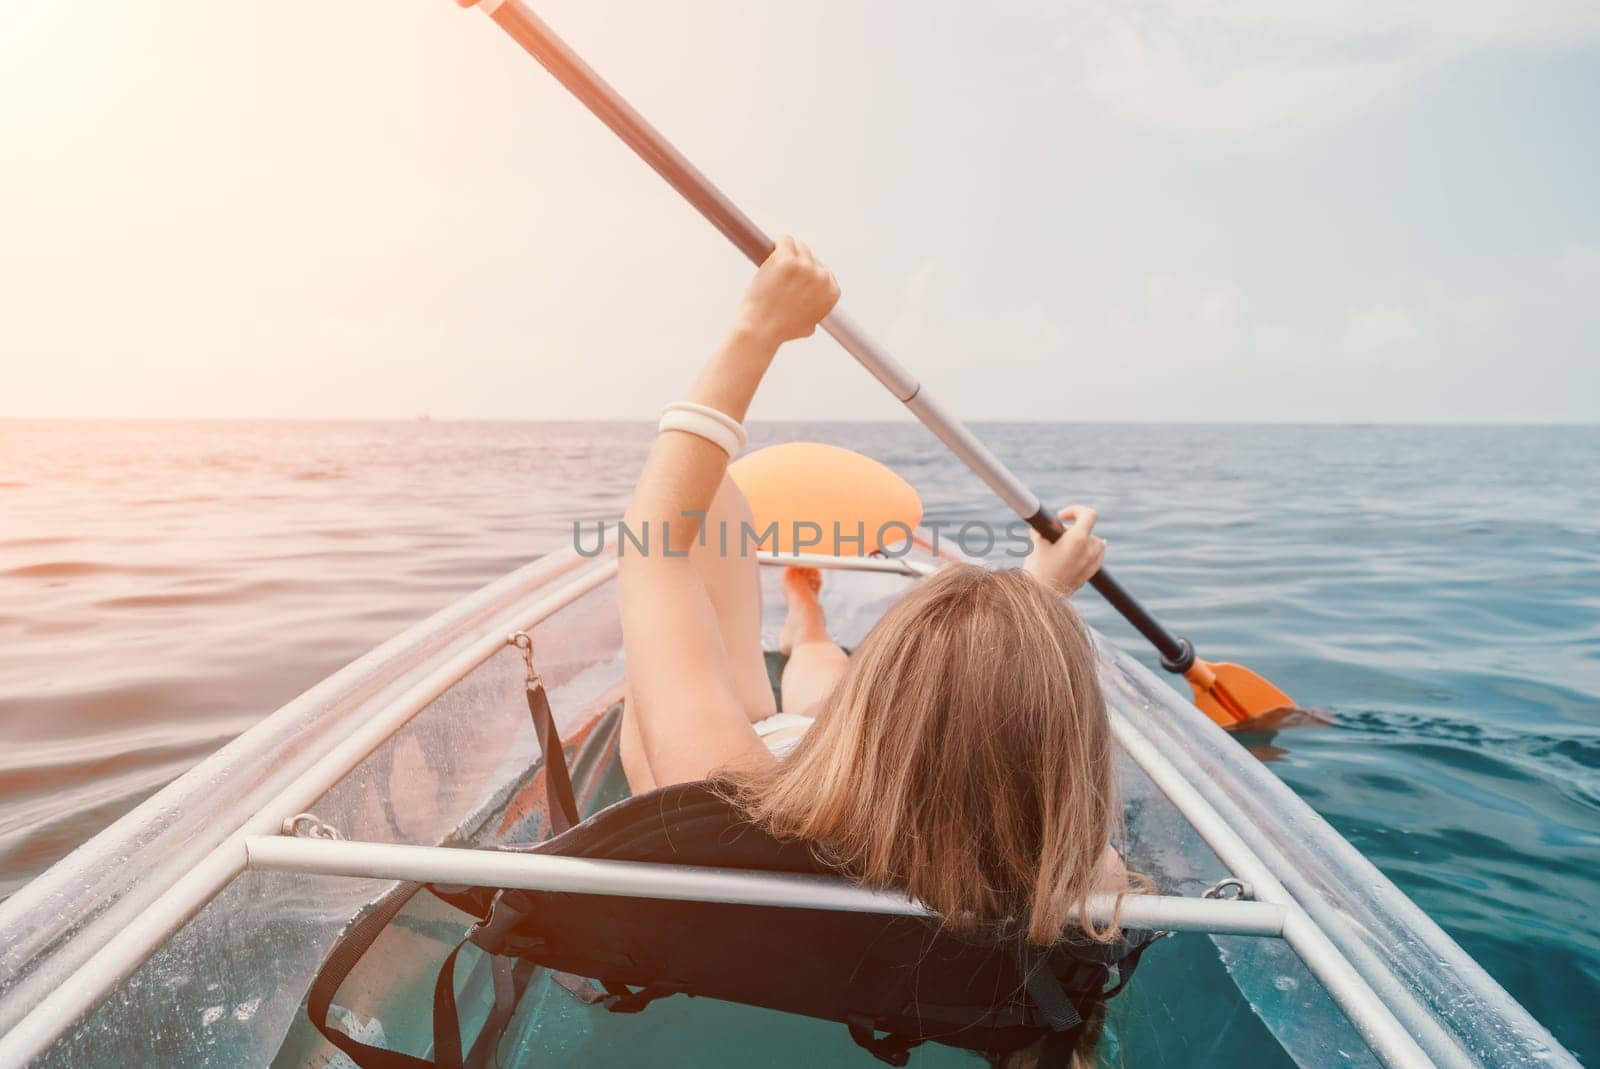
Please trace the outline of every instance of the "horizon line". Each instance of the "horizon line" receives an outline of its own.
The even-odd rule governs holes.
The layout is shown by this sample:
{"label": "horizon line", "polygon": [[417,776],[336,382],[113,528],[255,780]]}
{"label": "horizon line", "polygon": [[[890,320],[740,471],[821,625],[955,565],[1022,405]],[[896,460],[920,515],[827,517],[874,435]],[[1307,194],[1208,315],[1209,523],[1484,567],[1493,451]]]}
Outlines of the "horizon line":
{"label": "horizon line", "polygon": [[[294,424],[435,424],[530,425],[654,424],[652,417],[565,417],[561,418],[384,416],[17,416],[0,414],[0,423],[34,424],[55,423],[205,423],[228,424],[267,423]],[[973,425],[1206,426],[1233,426],[1501,428],[1600,428],[1600,421],[1546,420],[1264,419],[1212,420],[1202,419],[1040,419],[1009,417],[972,417],[961,421]],[[918,425],[917,419],[908,416],[894,419],[838,419],[798,417],[746,420],[747,426],[810,425],[871,426]]]}

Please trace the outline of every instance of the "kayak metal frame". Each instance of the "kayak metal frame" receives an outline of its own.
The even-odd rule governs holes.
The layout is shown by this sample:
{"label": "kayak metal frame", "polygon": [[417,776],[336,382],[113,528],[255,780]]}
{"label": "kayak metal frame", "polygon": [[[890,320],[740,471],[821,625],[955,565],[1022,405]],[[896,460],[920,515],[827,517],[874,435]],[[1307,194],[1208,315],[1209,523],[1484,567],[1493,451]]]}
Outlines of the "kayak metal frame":
{"label": "kayak metal frame", "polygon": [[1386,1066],[1470,1066],[1452,1045],[1434,1048],[1447,1057],[1435,1061],[1362,976],[1263,862],[1199,791],[1122,715],[1112,709],[1110,716],[1113,734],[1119,744],[1185,818],[1229,870],[1249,883],[1259,902],[1279,904],[1287,911],[1282,936]]}
{"label": "kayak metal frame", "polygon": [[[439,662],[405,685],[304,770],[89,952],[0,1037],[0,1069],[18,1069],[41,1056],[240,874],[256,870],[554,889],[808,907],[922,912],[914,901],[823,877],[806,878],[521,854],[499,851],[307,839],[281,835],[283,819],[305,811],[438,697],[503,648],[508,631],[530,629],[616,576],[614,558],[577,566],[560,555],[547,561],[549,580],[436,656]],[[1317,979],[1380,1060],[1389,1067],[1470,1066],[1479,1063],[1405,991],[1375,991],[1368,978],[1375,969],[1357,967],[1184,770],[1178,759],[1114,708],[1110,720],[1116,741],[1205,841],[1231,875],[1249,884],[1255,901],[1124,896],[1120,919],[1131,926],[1282,938]],[[882,572],[914,577],[934,572],[944,562],[915,559],[767,556],[762,565]],[[1091,902],[1091,915],[1104,920],[1108,899]],[[1403,995],[1405,1024],[1387,1002]]]}
{"label": "kayak metal frame", "polygon": [[[476,848],[431,847],[278,835],[249,837],[245,841],[247,869],[369,879],[378,879],[774,907],[928,917],[937,916],[926,907],[900,893],[876,890],[836,877],[643,862],[616,861]],[[1090,917],[1101,925],[1115,917],[1125,926],[1142,929],[1253,936],[1282,936],[1290,913],[1278,904],[1238,899],[1124,896],[1119,907],[1117,896],[1096,895],[1089,902]]]}
{"label": "kayak metal frame", "polygon": [[[611,557],[575,574],[548,594],[538,589],[534,600],[485,628],[479,637],[412,684],[330,750],[110,937],[0,1038],[0,1069],[20,1069],[44,1053],[58,1038],[90,1012],[164,943],[248,867],[247,839],[280,831],[284,820],[305,811],[439,696],[506,646],[506,633],[528,630],[616,576],[618,563]],[[566,572],[557,558],[557,576]]]}
{"label": "kayak metal frame", "polygon": [[[1238,830],[1239,826],[1221,813],[1197,783],[1198,777],[1179,767],[1186,755],[1164,753],[1157,743],[1134,727],[1121,712],[1111,711],[1112,730],[1119,744],[1180,810],[1222,862],[1251,881],[1258,899],[1294,903],[1299,916],[1286,925],[1285,938],[1308,963],[1303,946],[1324,960],[1337,960],[1356,982],[1324,985],[1368,1041],[1361,1024],[1373,1002],[1425,1051],[1433,1064],[1451,1069],[1469,1069],[1479,1064],[1462,1050],[1460,1043],[1378,962],[1368,959],[1369,968],[1358,968],[1354,957],[1330,938],[1323,925],[1336,918],[1313,916],[1273,873],[1256,847]],[[1357,993],[1357,1003],[1348,1005],[1341,994]]]}

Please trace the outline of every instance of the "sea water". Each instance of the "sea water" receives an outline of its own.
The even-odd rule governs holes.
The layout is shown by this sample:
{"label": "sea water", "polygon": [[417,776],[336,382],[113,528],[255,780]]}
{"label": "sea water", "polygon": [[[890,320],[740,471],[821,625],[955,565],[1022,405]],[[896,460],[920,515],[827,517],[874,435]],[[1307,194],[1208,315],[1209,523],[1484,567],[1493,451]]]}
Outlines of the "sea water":
{"label": "sea water", "polygon": [[[1328,724],[1240,738],[1405,890],[1582,1059],[1600,1059],[1600,697],[1600,428],[1127,425],[1002,425],[976,429],[1049,502],[1095,504],[1111,546],[1107,567],[1161,619],[1212,658],[1245,662],[1327,716]],[[575,524],[617,517],[652,433],[644,424],[262,423],[0,423],[0,898],[250,724],[404,626],[528,559],[570,544]],[[895,467],[922,491],[930,521],[1007,520],[985,489],[916,424],[758,425],[756,444],[805,437],[862,449]],[[1086,592],[1079,607],[1107,634],[1154,663],[1128,627]]]}

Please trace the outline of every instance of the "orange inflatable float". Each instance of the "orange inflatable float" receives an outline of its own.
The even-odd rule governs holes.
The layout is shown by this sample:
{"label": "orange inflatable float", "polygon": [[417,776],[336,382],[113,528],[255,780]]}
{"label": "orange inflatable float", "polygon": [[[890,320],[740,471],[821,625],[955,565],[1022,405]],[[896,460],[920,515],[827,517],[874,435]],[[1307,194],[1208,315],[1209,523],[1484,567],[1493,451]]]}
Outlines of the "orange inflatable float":
{"label": "orange inflatable float", "polygon": [[739,458],[727,470],[750,502],[761,547],[783,554],[861,556],[883,549],[893,554],[904,549],[922,516],[922,503],[915,489],[887,466],[852,450],[816,442],[795,442],[766,447]]}

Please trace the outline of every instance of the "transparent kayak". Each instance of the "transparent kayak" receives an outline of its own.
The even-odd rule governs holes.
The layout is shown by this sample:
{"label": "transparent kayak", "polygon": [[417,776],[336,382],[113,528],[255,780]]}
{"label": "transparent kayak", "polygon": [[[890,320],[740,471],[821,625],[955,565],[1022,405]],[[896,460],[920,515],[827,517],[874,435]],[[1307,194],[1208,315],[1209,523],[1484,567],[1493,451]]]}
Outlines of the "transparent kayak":
{"label": "transparent kayak", "polygon": [[[524,663],[506,636],[527,630],[559,722],[580,801],[590,811],[626,796],[615,750],[623,667],[613,560],[568,554],[544,558],[496,581],[368,654],[278,710],[0,904],[0,1065],[349,1065],[309,1024],[304,1007],[310,982],[335,939],[397,880],[458,871],[487,855],[459,848],[538,839],[547,834],[542,760],[523,694]],[[1119,1065],[1575,1066],[1579,1063],[1421,911],[1279,780],[1166,684],[1108,642],[1099,640],[1102,679],[1117,739],[1131,866],[1153,878],[1161,893],[1138,907],[1145,922],[1176,933],[1146,954],[1136,979],[1112,1007],[1101,1056]],[[641,1015],[611,1015],[536,974],[498,1043],[498,1065],[878,1064],[834,1024],[702,999],[667,999]],[[433,980],[444,956],[461,940],[469,918],[427,895],[416,896],[339,991],[332,1018],[361,1040],[427,1057]],[[904,559],[833,560],[823,596],[833,630],[846,645],[858,641],[902,588],[941,562],[914,553]],[[455,975],[467,1042],[493,1002],[488,963],[467,949]],[[914,1051],[912,1065],[982,1065],[973,1055],[931,1045]],[[778,627],[777,567],[766,569],[769,640]],[[752,890],[697,883],[689,896],[740,895]],[[537,887],[551,875],[530,869],[506,876]],[[629,894],[625,868],[604,893]],[[338,841],[304,834],[327,827]]]}

